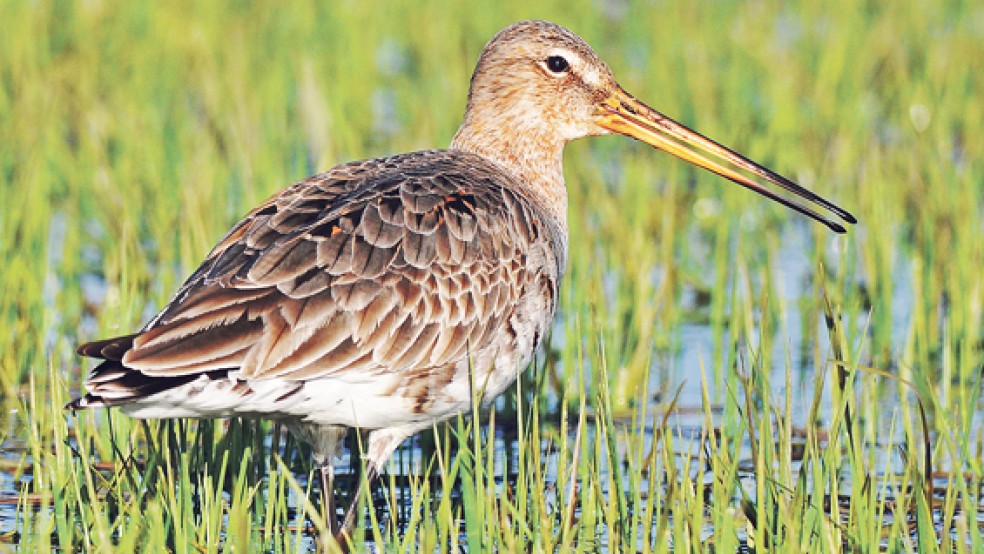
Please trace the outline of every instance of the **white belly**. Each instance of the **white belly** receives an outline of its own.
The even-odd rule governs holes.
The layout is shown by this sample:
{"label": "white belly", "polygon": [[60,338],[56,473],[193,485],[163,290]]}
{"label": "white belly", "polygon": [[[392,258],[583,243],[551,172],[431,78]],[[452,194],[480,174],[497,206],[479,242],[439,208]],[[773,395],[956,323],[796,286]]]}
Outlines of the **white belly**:
{"label": "white belly", "polygon": [[[352,375],[306,381],[302,383],[280,379],[263,379],[238,382],[232,378],[211,379],[203,375],[191,383],[120,406],[130,417],[147,418],[258,416],[274,419],[292,419],[328,426],[341,426],[377,429],[410,425],[423,427],[470,409],[473,397],[489,401],[503,392],[516,379],[519,370],[529,363],[528,356],[510,363],[500,357],[493,371],[477,372],[474,379],[469,378],[467,364],[459,364],[452,375],[439,375],[407,379],[399,374]],[[473,367],[481,367],[477,361]]]}

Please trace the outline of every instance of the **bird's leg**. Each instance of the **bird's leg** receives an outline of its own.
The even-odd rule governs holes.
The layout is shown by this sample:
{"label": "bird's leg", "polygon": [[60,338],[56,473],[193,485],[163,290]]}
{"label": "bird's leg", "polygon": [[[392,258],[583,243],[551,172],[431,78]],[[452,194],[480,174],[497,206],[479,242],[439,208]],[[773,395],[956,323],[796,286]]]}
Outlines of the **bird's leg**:
{"label": "bird's leg", "polygon": [[365,476],[360,476],[358,483],[353,494],[350,498],[350,503],[345,513],[341,527],[335,534],[336,540],[340,543],[349,538],[355,527],[357,517],[360,512],[360,500],[363,494],[371,494],[372,487],[379,473],[374,463],[368,462],[366,468]]}
{"label": "bird's leg", "polygon": [[365,475],[360,478],[355,492],[351,498],[340,529],[335,536],[337,543],[347,546],[351,539],[351,534],[355,527],[357,518],[360,512],[359,507],[359,502],[361,495],[369,493],[382,468],[392,455],[394,451],[405,438],[418,429],[412,427],[402,428],[380,429],[370,432],[367,441],[367,446],[364,453]]}
{"label": "bird's leg", "polygon": [[346,431],[343,427],[328,426],[295,420],[287,420],[287,426],[291,433],[300,440],[311,444],[316,464],[320,469],[322,492],[322,509],[327,524],[327,528],[333,536],[338,530],[337,514],[335,509],[334,494],[334,461]]}
{"label": "bird's leg", "polygon": [[323,497],[323,507],[329,532],[335,536],[338,532],[338,525],[336,508],[334,500],[334,465],[330,462],[321,465],[321,481]]}

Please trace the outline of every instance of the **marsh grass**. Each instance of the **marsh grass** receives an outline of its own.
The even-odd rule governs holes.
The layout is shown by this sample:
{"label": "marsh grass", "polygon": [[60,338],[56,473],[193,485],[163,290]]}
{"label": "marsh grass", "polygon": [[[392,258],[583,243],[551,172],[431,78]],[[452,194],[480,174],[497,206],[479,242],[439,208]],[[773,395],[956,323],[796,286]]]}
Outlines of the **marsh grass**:
{"label": "marsh grass", "polygon": [[[665,112],[851,208],[862,224],[838,238],[720,180],[621,138],[571,144],[567,156],[572,244],[560,315],[545,355],[494,408],[461,417],[413,439],[373,493],[357,540],[385,551],[733,552],[743,545],[781,552],[984,552],[981,533],[982,455],[981,375],[984,339],[984,126],[984,9],[977,2],[776,2],[735,3],[551,2],[532,8],[525,3],[215,2],[132,3],[0,1],[0,382],[6,425],[0,427],[0,548],[40,551],[298,552],[313,549],[322,519],[311,453],[273,422],[138,422],[106,410],[69,415],[61,408],[79,388],[87,368],[72,352],[77,343],[135,329],[163,304],[221,234],[251,207],[290,182],[345,160],[446,144],[461,117],[470,70],[484,41],[505,24],[530,16],[557,20],[582,34],[609,61],[626,88]],[[349,452],[358,460],[358,436],[351,436]]]}

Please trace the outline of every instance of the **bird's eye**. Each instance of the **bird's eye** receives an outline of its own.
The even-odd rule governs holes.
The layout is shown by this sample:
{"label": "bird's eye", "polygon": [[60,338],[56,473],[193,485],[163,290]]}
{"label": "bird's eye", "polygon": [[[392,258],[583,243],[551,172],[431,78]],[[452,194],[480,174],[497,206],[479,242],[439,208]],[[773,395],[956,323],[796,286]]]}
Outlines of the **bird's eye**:
{"label": "bird's eye", "polygon": [[571,68],[567,60],[561,56],[555,55],[547,58],[546,65],[551,72],[558,74],[566,72]]}

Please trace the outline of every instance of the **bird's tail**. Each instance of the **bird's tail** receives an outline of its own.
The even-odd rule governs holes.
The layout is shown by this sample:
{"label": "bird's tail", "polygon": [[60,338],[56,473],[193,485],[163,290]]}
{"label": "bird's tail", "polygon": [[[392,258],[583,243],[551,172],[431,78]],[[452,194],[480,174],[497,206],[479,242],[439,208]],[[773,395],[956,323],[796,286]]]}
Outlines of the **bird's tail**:
{"label": "bird's tail", "polygon": [[89,373],[85,383],[88,393],[81,397],[74,399],[64,407],[69,410],[79,410],[92,407],[111,406],[133,402],[140,399],[187,383],[195,379],[197,375],[190,375],[171,377],[152,377],[124,365],[122,360],[125,353],[132,348],[135,335],[132,334],[83,344],[76,350],[79,355],[104,360]]}

